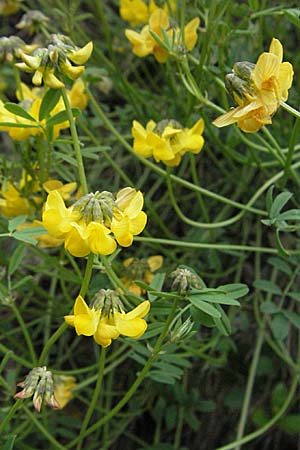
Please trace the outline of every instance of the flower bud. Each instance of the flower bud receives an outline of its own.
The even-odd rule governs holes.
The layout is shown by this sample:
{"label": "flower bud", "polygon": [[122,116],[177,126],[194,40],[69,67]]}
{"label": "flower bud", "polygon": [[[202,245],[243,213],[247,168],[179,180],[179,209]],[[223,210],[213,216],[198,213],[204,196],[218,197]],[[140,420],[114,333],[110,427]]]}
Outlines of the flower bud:
{"label": "flower bud", "polygon": [[170,274],[170,276],[175,279],[174,280],[172,284],[172,290],[176,290],[180,293],[185,294],[183,293],[187,293],[190,291],[191,287],[195,287],[199,289],[202,287],[199,283],[198,278],[194,273],[189,270],[185,268],[177,268],[177,269]]}
{"label": "flower bud", "polygon": [[100,311],[101,315],[108,317],[112,315],[117,311],[119,312],[123,312],[124,308],[122,303],[116,291],[108,289],[100,289],[95,295],[91,303],[91,307],[96,310]]}
{"label": "flower bud", "polygon": [[54,394],[54,386],[53,382],[52,373],[47,370],[46,366],[41,367],[37,367],[31,370],[26,377],[24,381],[19,383],[18,386],[24,388],[13,397],[22,399],[31,397],[33,394],[33,404],[36,410],[40,412],[43,401],[49,406],[53,408],[59,408],[59,405],[56,400]]}

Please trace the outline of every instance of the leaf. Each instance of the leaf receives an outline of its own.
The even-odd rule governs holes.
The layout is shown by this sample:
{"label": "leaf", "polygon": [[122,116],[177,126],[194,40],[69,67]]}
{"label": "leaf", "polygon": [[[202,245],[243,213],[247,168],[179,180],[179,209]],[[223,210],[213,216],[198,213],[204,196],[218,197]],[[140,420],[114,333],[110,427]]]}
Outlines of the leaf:
{"label": "leaf", "polygon": [[22,117],[30,121],[36,122],[36,119],[29,114],[26,110],[19,105],[14,103],[13,103],[8,102],[4,104],[5,109],[14,114],[17,116]]}
{"label": "leaf", "polygon": [[221,315],[219,311],[213,306],[204,301],[196,295],[192,295],[188,297],[188,298],[193,305],[198,309],[206,313],[210,316],[220,319],[221,317]]}
{"label": "leaf", "polygon": [[282,10],[283,14],[287,17],[290,22],[294,24],[297,28],[300,28],[300,17],[299,19],[300,13],[300,9],[298,8],[288,8],[290,9]]}
{"label": "leaf", "polygon": [[23,215],[19,216],[18,216],[8,221],[8,230],[10,233],[12,232],[18,227],[23,224],[26,220],[27,216]]}
{"label": "leaf", "polygon": [[37,243],[37,240],[31,237],[26,235],[21,231],[17,231],[12,234],[12,237],[23,242],[28,243],[34,245],[38,244]]}
{"label": "leaf", "polygon": [[15,440],[17,436],[18,435],[11,435],[9,436],[8,436],[5,443],[4,444],[4,448],[3,446],[2,450],[13,450]]}
{"label": "leaf", "polygon": [[279,428],[289,434],[298,434],[300,431],[300,414],[290,414],[285,417],[281,419],[278,423]]}
{"label": "leaf", "polygon": [[216,318],[214,318],[215,324],[219,331],[226,336],[229,336],[231,333],[231,326],[229,318],[227,316],[221,306],[217,305],[216,306],[221,314],[221,318],[220,319]]}
{"label": "leaf", "polygon": [[278,221],[281,220],[285,221],[287,220],[291,220],[296,221],[300,220],[300,210],[298,209],[292,209],[287,211],[286,211],[278,215],[276,218]]}
{"label": "leaf", "polygon": [[282,290],[276,284],[271,281],[267,280],[256,280],[253,284],[255,288],[265,291],[271,294],[280,295],[282,294]]}
{"label": "leaf", "polygon": [[[68,121],[68,115],[66,110],[59,112],[47,119],[46,124],[47,127],[62,123],[66,121]],[[72,108],[72,114],[74,118],[78,117],[81,112],[80,110],[76,108]]]}
{"label": "leaf", "polygon": [[285,339],[287,337],[289,329],[289,321],[283,314],[279,313],[272,318],[270,325],[273,334],[275,339],[281,341]]}
{"label": "leaf", "polygon": [[238,283],[234,283],[232,284],[228,284],[223,286],[219,286],[218,289],[225,291],[232,299],[236,299],[245,296],[249,291],[249,289],[247,285],[246,284]]}
{"label": "leaf", "polygon": [[0,126],[6,127],[19,128],[40,128],[40,125],[33,125],[20,123],[6,122],[0,122]]}
{"label": "leaf", "polygon": [[288,275],[292,275],[292,270],[288,264],[282,259],[278,257],[271,257],[268,259],[268,263],[269,263],[274,267],[280,271]]}
{"label": "leaf", "polygon": [[49,88],[42,100],[39,111],[39,121],[41,121],[45,118],[49,116],[51,111],[52,111],[57,104],[61,96],[61,92],[59,89],[55,89]]}
{"label": "leaf", "polygon": [[[153,290],[157,291],[161,291],[162,286],[163,286],[166,274],[164,273],[157,273],[153,278],[151,281],[150,286]],[[148,296],[150,301],[152,301],[156,299],[157,297],[157,295],[153,294],[150,292],[149,291]]]}
{"label": "leaf", "polygon": [[297,328],[300,329],[300,315],[296,313],[286,310],[282,310],[282,312],[287,319]]}
{"label": "leaf", "polygon": [[272,314],[276,313],[280,311],[280,307],[278,305],[271,301],[265,301],[260,305],[260,309],[262,313],[271,314]]}
{"label": "leaf", "polygon": [[195,323],[198,323],[207,327],[211,328],[215,326],[215,322],[213,318],[209,315],[193,306],[191,306],[190,312]]}
{"label": "leaf", "polygon": [[21,244],[17,246],[17,247],[13,253],[9,261],[8,274],[10,276],[12,276],[15,271],[16,271],[22,260],[24,255],[25,249],[24,245]]}
{"label": "leaf", "polygon": [[271,207],[270,212],[270,218],[277,218],[277,217],[281,210],[283,208],[293,195],[291,192],[286,191],[281,193],[275,198],[275,199]]}
{"label": "leaf", "polygon": [[270,217],[270,213],[273,201],[273,197],[274,185],[272,185],[268,190],[266,197],[266,208]]}

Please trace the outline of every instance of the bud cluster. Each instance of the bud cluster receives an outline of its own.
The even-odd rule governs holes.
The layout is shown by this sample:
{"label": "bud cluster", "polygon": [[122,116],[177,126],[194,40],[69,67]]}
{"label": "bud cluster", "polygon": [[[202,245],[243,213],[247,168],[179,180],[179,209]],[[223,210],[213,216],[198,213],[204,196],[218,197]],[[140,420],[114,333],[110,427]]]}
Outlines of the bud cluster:
{"label": "bud cluster", "polygon": [[174,279],[172,285],[172,290],[176,290],[180,293],[185,294],[183,293],[187,293],[190,291],[191,287],[195,287],[200,290],[201,286],[199,283],[199,280],[196,274],[185,268],[178,268],[169,275]]}
{"label": "bud cluster", "polygon": [[100,311],[100,316],[108,317],[113,316],[115,312],[124,312],[124,308],[122,303],[119,297],[116,292],[116,291],[108,289],[100,289],[95,295],[91,303],[91,307],[95,309],[96,311]]}
{"label": "bud cluster", "polygon": [[31,370],[28,374],[23,382],[18,383],[18,386],[24,388],[14,396],[14,398],[23,399],[33,396],[33,404],[36,410],[40,412],[43,401],[49,406],[53,408],[59,408],[59,405],[55,398],[54,393],[54,385],[51,371],[47,370],[46,366],[41,367],[37,367]]}

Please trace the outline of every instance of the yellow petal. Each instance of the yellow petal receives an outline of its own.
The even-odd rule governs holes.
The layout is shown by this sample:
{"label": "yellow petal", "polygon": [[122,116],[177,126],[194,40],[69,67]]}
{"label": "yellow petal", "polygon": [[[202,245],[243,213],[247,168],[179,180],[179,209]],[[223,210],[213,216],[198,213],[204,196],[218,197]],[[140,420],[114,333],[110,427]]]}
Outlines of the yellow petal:
{"label": "yellow petal", "polygon": [[92,253],[97,254],[108,255],[112,254],[115,250],[117,246],[116,242],[109,234],[111,231],[102,224],[95,222],[90,222],[87,228],[87,233],[88,237],[87,239],[89,247]]}
{"label": "yellow petal", "polygon": [[141,233],[144,229],[146,225],[147,221],[147,216],[145,212],[141,211],[136,217],[130,220],[130,231],[133,235],[137,235]]}
{"label": "yellow petal", "polygon": [[65,317],[64,315],[64,320],[65,320],[67,324],[73,327],[75,326],[74,324],[74,320],[75,316],[73,315],[66,315]]}
{"label": "yellow petal", "polygon": [[87,256],[90,252],[90,248],[88,244],[86,239],[84,239],[82,230],[80,230],[80,225],[77,224],[73,222],[71,231],[68,232],[65,238],[65,247],[73,256],[78,257],[82,257]]}
{"label": "yellow petal", "polygon": [[69,54],[66,56],[74,63],[80,65],[85,63],[90,57],[93,50],[93,43],[91,40],[90,42],[80,49]]}
{"label": "yellow petal", "polygon": [[136,338],[140,337],[145,332],[147,328],[147,324],[145,320],[143,319],[138,318],[130,320],[127,320],[124,318],[125,314],[122,315],[121,313],[115,313],[115,320],[116,326],[120,334],[124,335],[129,337]]}
{"label": "yellow petal", "polygon": [[279,58],[280,62],[282,61],[283,57],[283,48],[281,43],[278,39],[274,38],[273,38],[270,45],[269,52],[274,54]]}
{"label": "yellow petal", "polygon": [[185,26],[184,31],[185,41],[185,45],[187,49],[189,51],[193,49],[196,43],[198,38],[197,34],[197,30],[199,26],[201,20],[197,17],[193,19]]}
{"label": "yellow petal", "polygon": [[83,314],[75,315],[74,321],[74,325],[77,335],[93,336],[96,331],[99,319],[99,313],[93,312],[95,313],[91,315],[89,314]]}
{"label": "yellow petal", "polygon": [[149,301],[145,301],[141,303],[131,311],[125,314],[126,318],[126,320],[130,320],[138,317],[141,318],[143,318],[149,312],[150,308],[150,303]]}
{"label": "yellow petal", "polygon": [[80,295],[76,298],[74,306],[74,313],[75,315],[82,314],[88,314],[90,310],[90,309],[81,295]]}
{"label": "yellow petal", "polygon": [[252,78],[257,88],[261,89],[264,83],[272,77],[278,78],[280,71],[280,61],[278,57],[272,53],[266,53],[266,52],[260,55],[258,60],[252,73]]}
{"label": "yellow petal", "polygon": [[107,320],[105,319],[101,319],[98,324],[97,328],[94,334],[94,339],[97,343],[103,347],[106,347],[110,345],[112,341],[112,339],[116,339],[118,338],[120,333],[119,332],[114,324],[109,324]]}
{"label": "yellow petal", "polygon": [[151,272],[155,272],[157,270],[162,266],[163,262],[163,257],[160,255],[156,255],[149,257],[147,260],[147,262],[149,266]]}

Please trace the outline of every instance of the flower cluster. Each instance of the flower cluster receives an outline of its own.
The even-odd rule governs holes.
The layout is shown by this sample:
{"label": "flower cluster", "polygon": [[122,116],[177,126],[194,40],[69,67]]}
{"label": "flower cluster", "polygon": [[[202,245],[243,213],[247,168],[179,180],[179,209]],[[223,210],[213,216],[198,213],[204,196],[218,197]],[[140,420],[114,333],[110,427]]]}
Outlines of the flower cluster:
{"label": "flower cluster", "polygon": [[37,367],[31,370],[28,374],[23,382],[18,383],[18,386],[24,388],[13,397],[17,398],[22,399],[31,397],[33,394],[33,404],[36,410],[40,412],[43,401],[48,405],[53,408],[59,408],[59,405],[55,397],[54,392],[54,386],[53,382],[52,373],[44,366],[42,367]]}
{"label": "flower cluster", "polygon": [[149,284],[153,278],[153,273],[161,267],[163,263],[163,257],[160,255],[155,255],[146,259],[132,258],[134,257],[128,258],[123,262],[124,269],[124,274],[121,278],[121,280],[128,290],[134,294],[139,295],[143,294],[143,289],[134,282],[136,280],[140,280],[148,284]]}
{"label": "flower cluster", "polygon": [[[115,195],[107,191],[92,193],[85,195],[70,207],[66,207],[62,197],[58,191],[51,191],[44,206],[43,217],[43,225],[51,236],[64,242],[65,247],[73,256],[82,257],[87,255],[91,252],[97,254],[108,255],[114,252],[118,243],[122,246],[127,247],[131,245],[133,241],[133,236],[141,233],[146,225],[147,218],[146,214],[142,211],[143,205],[143,196],[141,192],[127,186]],[[115,239],[110,235],[114,235]]]}
{"label": "flower cluster", "polygon": [[[127,38],[133,46],[132,50],[134,54],[140,57],[144,57],[148,55],[153,54],[156,60],[161,63],[165,62],[171,54],[182,54],[193,49],[197,41],[197,29],[199,26],[200,20],[198,17],[191,20],[185,27],[182,33],[178,27],[171,27],[171,21],[166,11],[158,7],[149,17],[149,24],[144,26],[140,33],[128,29],[124,31]],[[163,42],[165,42],[164,35],[168,37],[171,48],[162,47],[158,41],[153,36],[152,32]]]}
{"label": "flower cluster", "polygon": [[223,127],[237,122],[239,128],[245,132],[252,133],[257,131],[263,126],[272,123],[272,117],[279,107],[281,101],[286,101],[288,97],[288,90],[291,86],[293,77],[293,66],[288,62],[282,62],[283,56],[283,49],[279,40],[273,38],[269,50],[260,55],[256,64],[245,62],[235,64],[233,72],[226,77],[227,85],[232,92],[235,100],[239,106],[220,116],[212,123],[218,127]]}
{"label": "flower cluster", "polygon": [[199,119],[191,129],[183,128],[179,123],[174,120],[164,120],[158,123],[152,120],[148,122],[145,129],[137,120],[133,122],[132,132],[134,140],[133,148],[136,153],[147,158],[153,156],[157,162],[162,161],[169,166],[178,166],[183,155],[187,152],[191,152],[195,154],[200,152],[204,143],[204,139],[202,135],[204,128],[204,123],[203,119]]}
{"label": "flower cluster", "polygon": [[[143,24],[147,22],[150,16],[155,10],[159,9],[154,0],[149,0],[149,5],[145,4],[143,0],[120,0],[120,15],[125,21],[129,22],[131,26],[137,26]],[[170,6],[173,12],[176,8],[176,4],[174,0],[170,0]],[[168,13],[168,6],[169,5],[165,4],[163,9]]]}
{"label": "flower cluster", "polygon": [[33,84],[40,86],[44,80],[44,84],[54,89],[64,88],[64,84],[63,80],[64,75],[70,79],[75,80],[83,74],[85,68],[83,64],[89,59],[93,49],[93,45],[91,41],[82,48],[76,47],[69,37],[59,34],[52,34],[47,48],[38,48],[30,56],[24,52],[20,52],[20,56],[23,62],[15,65],[24,72],[34,73],[32,80]]}
{"label": "flower cluster", "polygon": [[102,289],[96,295],[90,308],[81,296],[77,297],[74,307],[74,315],[68,315],[64,317],[67,324],[75,328],[77,335],[93,336],[96,343],[103,347],[107,347],[111,344],[113,339],[117,339],[121,335],[127,336],[136,339],[143,335],[147,328],[147,324],[143,317],[149,312],[150,306],[150,301],[145,301],[126,314],[119,298],[115,292],[111,290],[106,290]]}
{"label": "flower cluster", "polygon": [[[4,103],[0,100],[0,122],[7,124],[5,125],[0,125],[0,130],[8,132],[9,135],[13,140],[18,141],[26,140],[31,136],[41,135],[44,137],[46,136],[45,131],[46,119],[41,120],[39,119],[40,109],[43,98],[43,93],[41,89],[37,88],[30,90],[25,84],[21,83],[22,95],[23,100],[18,104],[27,111],[34,120],[30,120],[15,114],[7,110]],[[72,87],[67,93],[71,107],[82,109],[86,107],[88,99],[84,91],[84,85],[81,80],[77,80]],[[53,125],[53,139],[57,138],[61,130],[69,127],[69,120]],[[63,100],[60,96],[60,98],[50,113],[50,117],[66,109]],[[17,98],[21,100],[21,93],[17,91]],[[17,123],[18,127],[14,127]],[[11,122],[12,126],[9,125]]]}

